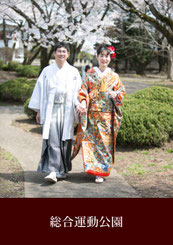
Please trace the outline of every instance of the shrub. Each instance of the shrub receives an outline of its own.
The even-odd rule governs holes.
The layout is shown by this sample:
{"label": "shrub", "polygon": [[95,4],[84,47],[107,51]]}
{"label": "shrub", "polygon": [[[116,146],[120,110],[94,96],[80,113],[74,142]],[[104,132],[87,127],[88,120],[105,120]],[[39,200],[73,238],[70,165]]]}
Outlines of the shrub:
{"label": "shrub", "polygon": [[172,105],[173,101],[173,90],[167,88],[157,87],[151,87],[138,91],[131,95],[127,95],[124,100],[124,104],[122,108],[123,113],[123,117],[122,124],[117,137],[117,144],[125,146],[127,145],[132,146],[160,146],[162,145],[173,136],[173,109]]}
{"label": "shrub", "polygon": [[30,101],[30,97],[29,100],[28,98],[24,105],[24,111],[28,116],[29,117],[33,119],[35,119],[37,113],[31,109],[29,108],[28,107]]}
{"label": "shrub", "polygon": [[41,68],[37,66],[25,65],[19,65],[16,70],[19,76],[30,78],[34,78],[38,77],[40,69]]}
{"label": "shrub", "polygon": [[19,65],[19,63],[15,61],[9,61],[8,64],[5,64],[5,62],[2,66],[2,70],[9,71],[16,71],[16,70]]}
{"label": "shrub", "polygon": [[1,60],[0,61],[0,70],[2,70],[3,66],[4,64],[5,66],[5,62]]}
{"label": "shrub", "polygon": [[32,79],[33,80],[29,80],[26,78],[16,78],[18,79],[13,79],[6,82],[2,84],[0,84],[0,94],[1,100],[5,100],[19,102],[25,102],[31,95],[36,81]]}
{"label": "shrub", "polygon": [[8,71],[8,65],[7,64],[3,64],[2,66],[2,70],[7,71]]}
{"label": "shrub", "polygon": [[142,100],[144,99],[152,101],[157,101],[163,103],[167,103],[171,105],[173,105],[173,90],[169,89],[165,87],[157,86],[154,86],[144,89],[138,91],[133,94],[132,95],[133,98],[142,99]]}
{"label": "shrub", "polygon": [[11,71],[16,71],[16,70],[19,65],[19,63],[15,61],[11,61],[9,62],[8,63],[8,70]]}

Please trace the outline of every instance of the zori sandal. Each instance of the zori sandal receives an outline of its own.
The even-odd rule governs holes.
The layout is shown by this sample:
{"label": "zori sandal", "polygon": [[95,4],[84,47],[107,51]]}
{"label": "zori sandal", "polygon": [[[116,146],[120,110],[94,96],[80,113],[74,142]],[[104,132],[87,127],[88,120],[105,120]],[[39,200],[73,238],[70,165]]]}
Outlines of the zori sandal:
{"label": "zori sandal", "polygon": [[96,176],[95,181],[95,183],[103,183],[104,182],[104,178],[100,177],[101,176]]}

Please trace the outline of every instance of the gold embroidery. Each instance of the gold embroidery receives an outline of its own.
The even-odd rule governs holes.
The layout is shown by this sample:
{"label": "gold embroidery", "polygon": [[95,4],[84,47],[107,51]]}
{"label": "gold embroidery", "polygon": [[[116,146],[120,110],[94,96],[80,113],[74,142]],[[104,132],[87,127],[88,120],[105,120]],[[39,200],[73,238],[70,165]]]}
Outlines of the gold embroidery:
{"label": "gold embroidery", "polygon": [[105,92],[107,88],[106,83],[107,83],[107,79],[106,78],[102,78],[101,83],[100,90],[98,91],[103,92]]}

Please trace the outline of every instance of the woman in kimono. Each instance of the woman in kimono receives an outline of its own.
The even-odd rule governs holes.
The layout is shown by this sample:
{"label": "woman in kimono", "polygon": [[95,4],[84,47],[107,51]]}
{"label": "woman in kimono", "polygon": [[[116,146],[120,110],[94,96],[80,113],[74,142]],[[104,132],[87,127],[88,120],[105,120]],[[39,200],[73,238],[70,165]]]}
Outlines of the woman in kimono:
{"label": "woman in kimono", "polygon": [[80,103],[77,107],[77,111],[81,114],[81,121],[78,127],[77,136],[73,154],[73,159],[79,151],[80,146],[82,145],[83,164],[85,173],[97,176],[94,181],[97,183],[101,183],[104,181],[104,177],[109,176],[115,160],[115,150],[117,133],[120,127],[122,116],[120,108],[125,93],[125,89],[119,78],[118,74],[112,71],[108,66],[112,58],[115,58],[116,55],[114,51],[114,47],[109,47],[106,45],[101,45],[97,50],[97,58],[99,66],[91,68],[85,75],[85,78],[78,95]]}
{"label": "woman in kimono", "polygon": [[55,62],[52,64],[44,68],[37,81],[28,107],[37,111],[36,119],[38,123],[43,124],[43,142],[41,158],[38,168],[38,172],[45,172],[50,174],[44,178],[52,182],[57,182],[57,178],[65,178],[67,172],[71,170],[71,152],[74,127],[74,121],[77,120],[76,107],[79,103],[77,96],[82,83],[80,75],[77,69],[66,62],[69,55],[69,48],[67,44],[63,42],[55,44],[54,51]]}

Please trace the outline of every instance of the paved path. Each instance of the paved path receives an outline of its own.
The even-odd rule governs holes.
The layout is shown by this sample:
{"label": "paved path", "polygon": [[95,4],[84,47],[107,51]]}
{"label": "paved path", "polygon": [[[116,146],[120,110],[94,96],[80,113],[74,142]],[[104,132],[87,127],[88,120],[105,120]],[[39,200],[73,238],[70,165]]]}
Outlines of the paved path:
{"label": "paved path", "polygon": [[73,161],[73,168],[69,175],[67,179],[59,181],[55,184],[50,184],[45,182],[44,179],[45,174],[40,174],[36,172],[37,166],[40,158],[42,141],[41,136],[33,134],[26,132],[22,129],[12,126],[12,121],[22,116],[26,117],[23,112],[23,107],[19,106],[0,106],[0,146],[13,154],[17,158],[24,170],[25,176],[25,197],[29,197],[36,198],[44,197],[55,198],[55,197],[62,198],[68,197],[73,198],[97,198],[101,197],[106,198],[123,198],[128,197],[133,198],[138,196],[133,188],[129,186],[122,176],[121,176],[113,169],[110,176],[108,178],[104,183],[99,185],[94,183],[94,177],[83,173],[82,158],[80,153]]}
{"label": "paved path", "polygon": [[121,79],[126,89],[127,94],[130,94],[137,91],[154,85],[151,84],[148,84],[136,82],[126,82],[125,79],[126,78],[122,79]]}

